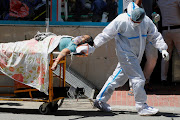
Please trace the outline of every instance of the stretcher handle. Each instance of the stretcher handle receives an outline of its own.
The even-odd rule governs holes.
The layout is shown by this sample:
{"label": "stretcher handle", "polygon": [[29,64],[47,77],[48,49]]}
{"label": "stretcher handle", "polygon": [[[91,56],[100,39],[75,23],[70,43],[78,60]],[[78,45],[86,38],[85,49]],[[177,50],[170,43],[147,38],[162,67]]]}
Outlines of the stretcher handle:
{"label": "stretcher handle", "polygon": [[86,54],[80,53],[73,53],[73,55],[84,55]]}
{"label": "stretcher handle", "polygon": [[[83,53],[73,53],[73,55],[86,55]],[[61,52],[53,52],[54,55],[57,55]],[[71,54],[68,54],[69,57]]]}

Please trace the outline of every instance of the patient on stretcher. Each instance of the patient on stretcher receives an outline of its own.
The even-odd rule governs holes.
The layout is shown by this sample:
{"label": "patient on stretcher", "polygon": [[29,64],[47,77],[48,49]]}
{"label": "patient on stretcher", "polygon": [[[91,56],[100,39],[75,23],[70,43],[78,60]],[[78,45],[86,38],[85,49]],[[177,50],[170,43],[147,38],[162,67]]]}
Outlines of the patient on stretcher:
{"label": "patient on stretcher", "polygon": [[[87,35],[81,35],[83,36],[78,36],[74,38],[70,37],[65,37],[61,38],[60,42],[58,46],[59,47],[57,47],[60,52],[53,64],[51,68],[53,70],[55,70],[56,66],[57,68],[57,63],[64,57],[68,54],[73,53],[79,53],[81,56],[81,54],[85,56],[86,54],[87,56],[89,52],[90,54],[93,49],[91,46],[93,46],[94,42],[93,44],[93,40],[91,36]],[[90,53],[89,51],[90,49]]]}
{"label": "patient on stretcher", "polygon": [[[41,37],[37,36],[29,40],[19,41],[18,42],[0,43],[0,71],[4,74],[8,76],[16,81],[29,86],[37,89],[42,92],[43,92],[48,95],[49,76],[48,71],[49,73],[49,69],[55,70],[56,67],[58,62],[65,56],[70,53],[84,53],[88,54],[92,44],[93,46],[93,39],[89,35],[85,35],[74,37],[65,35],[61,36],[58,36],[54,34],[50,34],[50,35],[43,37]],[[49,68],[50,53],[54,51],[57,48],[59,52],[60,51],[58,56],[54,62],[52,68]]]}

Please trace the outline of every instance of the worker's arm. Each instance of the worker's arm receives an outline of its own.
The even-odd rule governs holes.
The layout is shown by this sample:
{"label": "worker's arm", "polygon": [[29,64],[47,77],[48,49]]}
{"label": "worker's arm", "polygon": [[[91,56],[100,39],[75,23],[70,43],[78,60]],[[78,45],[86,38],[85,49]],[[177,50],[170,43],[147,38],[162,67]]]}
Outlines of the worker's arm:
{"label": "worker's arm", "polygon": [[136,2],[135,3],[140,7],[142,3],[142,0],[136,0]]}
{"label": "worker's arm", "polygon": [[51,70],[55,70],[59,61],[68,54],[70,53],[70,50],[66,48],[62,50],[57,57],[54,62],[51,68]]}

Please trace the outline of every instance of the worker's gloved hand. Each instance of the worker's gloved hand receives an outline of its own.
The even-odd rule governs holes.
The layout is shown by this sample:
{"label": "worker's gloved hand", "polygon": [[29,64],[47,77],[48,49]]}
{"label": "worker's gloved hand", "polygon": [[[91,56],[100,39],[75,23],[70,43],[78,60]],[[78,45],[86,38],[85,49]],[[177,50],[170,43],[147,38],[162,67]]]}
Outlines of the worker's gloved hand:
{"label": "worker's gloved hand", "polygon": [[160,15],[155,12],[153,12],[152,15],[152,19],[154,23],[156,23],[160,21]]}
{"label": "worker's gloved hand", "polygon": [[95,47],[93,46],[91,46],[87,44],[85,44],[78,46],[76,49],[76,53],[83,53],[88,55],[91,54],[95,51]]}
{"label": "worker's gloved hand", "polygon": [[90,46],[89,44],[89,54],[90,54],[94,53],[95,49],[95,47],[94,46]]}
{"label": "worker's gloved hand", "polygon": [[162,50],[162,56],[164,60],[168,61],[169,59],[169,54],[166,50]]}

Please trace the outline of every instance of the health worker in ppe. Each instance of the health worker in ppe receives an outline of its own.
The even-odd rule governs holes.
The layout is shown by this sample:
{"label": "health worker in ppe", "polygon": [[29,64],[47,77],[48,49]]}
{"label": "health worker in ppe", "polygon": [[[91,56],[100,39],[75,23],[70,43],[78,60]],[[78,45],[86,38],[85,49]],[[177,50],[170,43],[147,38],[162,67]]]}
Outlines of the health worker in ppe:
{"label": "health worker in ppe", "polygon": [[164,59],[168,61],[169,55],[167,49],[167,45],[151,19],[145,15],[144,9],[138,7],[134,2],[130,2],[127,8],[127,13],[123,13],[117,16],[109,25],[105,27],[103,31],[95,37],[94,42],[94,46],[96,49],[111,39],[115,38],[116,48],[116,54],[118,58],[118,63],[116,68],[112,75],[108,79],[94,101],[94,106],[98,108],[103,111],[111,111],[111,107],[106,103],[110,98],[115,88],[123,86],[129,79],[132,81],[132,85],[134,92],[135,103],[136,109],[139,115],[153,115],[157,113],[158,109],[151,107],[146,104],[147,97],[146,93],[144,89],[145,82],[145,78],[142,70],[140,64],[143,54],[145,50],[145,47],[147,40],[152,43],[152,45],[156,48],[161,52]]}
{"label": "health worker in ppe", "polygon": [[[154,47],[151,46],[153,45],[149,42],[148,41],[145,48],[145,52],[143,57],[147,58],[146,59],[144,64],[143,72],[146,79],[145,86],[146,93],[147,92],[151,91],[152,93],[153,89],[152,84],[150,84],[151,74],[152,74],[157,62],[158,56],[158,49],[157,49]],[[158,23],[160,20],[160,15],[155,12],[156,10],[157,12],[157,6],[155,6],[155,1],[151,0],[130,0],[126,1],[128,0],[123,0],[123,6],[124,12],[126,11],[127,13],[127,7],[129,3],[134,1],[139,7],[144,8],[145,11],[147,16],[151,19],[158,29]],[[128,93],[128,95],[133,96],[133,91],[131,81],[129,81],[129,85],[130,89]]]}

